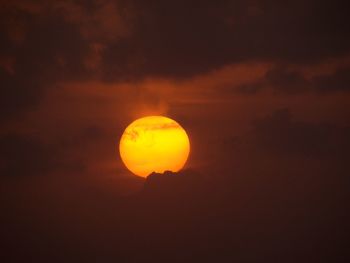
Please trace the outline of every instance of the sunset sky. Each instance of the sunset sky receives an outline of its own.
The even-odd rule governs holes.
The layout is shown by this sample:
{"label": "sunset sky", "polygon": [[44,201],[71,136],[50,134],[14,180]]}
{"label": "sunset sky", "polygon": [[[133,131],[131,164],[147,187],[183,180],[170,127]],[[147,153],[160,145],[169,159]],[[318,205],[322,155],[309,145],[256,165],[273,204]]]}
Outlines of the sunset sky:
{"label": "sunset sky", "polygon": [[[102,262],[138,262],[149,259],[155,262],[192,262],[270,262],[329,262],[336,258],[343,259],[346,215],[346,198],[348,194],[350,146],[350,18],[346,1],[278,0],[169,1],[151,0],[67,0],[55,1],[33,0],[0,0],[0,224],[0,250],[4,249],[8,262]],[[191,144],[191,153],[179,182],[156,177],[148,180],[134,175],[126,169],[119,155],[118,144],[125,128],[134,120],[149,115],[164,115],[176,120],[187,131]],[[145,256],[132,256],[134,248]],[[162,253],[152,252],[157,246]]]}

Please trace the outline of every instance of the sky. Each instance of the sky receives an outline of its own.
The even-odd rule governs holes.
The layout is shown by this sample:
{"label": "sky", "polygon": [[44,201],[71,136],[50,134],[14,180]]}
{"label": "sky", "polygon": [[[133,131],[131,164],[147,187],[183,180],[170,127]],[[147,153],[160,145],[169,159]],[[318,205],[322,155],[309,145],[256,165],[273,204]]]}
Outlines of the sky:
{"label": "sky", "polygon": [[[137,262],[151,260],[155,262],[213,262],[217,261],[256,262],[324,262],[337,259],[345,260],[346,199],[348,194],[350,145],[350,56],[349,19],[346,0],[327,1],[225,0],[217,1],[65,0],[59,1],[29,0],[0,1],[0,204],[1,222],[0,243],[9,262]],[[183,172],[144,179],[131,174],[122,163],[118,150],[119,140],[126,126],[136,119],[148,115],[165,115],[179,122],[191,138],[191,154]]]}

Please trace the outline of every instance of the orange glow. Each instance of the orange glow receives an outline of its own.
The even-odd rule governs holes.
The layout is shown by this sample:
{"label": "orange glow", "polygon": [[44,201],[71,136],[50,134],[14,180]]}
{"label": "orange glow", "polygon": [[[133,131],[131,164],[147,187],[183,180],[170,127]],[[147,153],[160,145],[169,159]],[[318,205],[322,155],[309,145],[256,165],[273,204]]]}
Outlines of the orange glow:
{"label": "orange glow", "polygon": [[133,173],[142,177],[146,177],[153,172],[162,173],[167,170],[169,171],[176,172],[183,168],[189,155],[190,149],[189,139],[184,129],[175,121],[169,118],[161,116],[150,116],[138,119],[131,123],[125,130],[120,140],[119,149],[121,158],[128,169]]}

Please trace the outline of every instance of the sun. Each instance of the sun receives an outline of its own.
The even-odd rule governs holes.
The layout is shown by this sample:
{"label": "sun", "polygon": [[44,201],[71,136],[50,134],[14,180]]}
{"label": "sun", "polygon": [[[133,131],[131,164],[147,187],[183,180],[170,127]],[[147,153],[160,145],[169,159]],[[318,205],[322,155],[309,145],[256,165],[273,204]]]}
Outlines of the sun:
{"label": "sun", "polygon": [[176,172],[182,169],[188,158],[190,151],[190,142],[186,131],[175,120],[162,116],[147,116],[133,121],[125,130],[120,140],[119,146],[119,150],[121,158],[126,167],[134,174],[142,177],[146,177],[153,172],[162,173],[165,171],[169,171]]}

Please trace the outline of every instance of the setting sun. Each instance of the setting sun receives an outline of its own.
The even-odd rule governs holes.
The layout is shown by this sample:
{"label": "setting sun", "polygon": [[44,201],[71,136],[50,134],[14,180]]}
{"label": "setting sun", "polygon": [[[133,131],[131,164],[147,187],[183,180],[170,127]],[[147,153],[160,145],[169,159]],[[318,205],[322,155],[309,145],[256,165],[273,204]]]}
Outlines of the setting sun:
{"label": "setting sun", "polygon": [[175,121],[169,118],[161,116],[148,116],[136,120],[129,125],[125,130],[120,140],[119,149],[121,158],[128,169],[133,173],[139,176],[146,177],[153,172],[163,173],[163,172],[168,170],[174,172],[176,172],[183,168],[189,155],[190,149],[189,139],[184,129]]}

